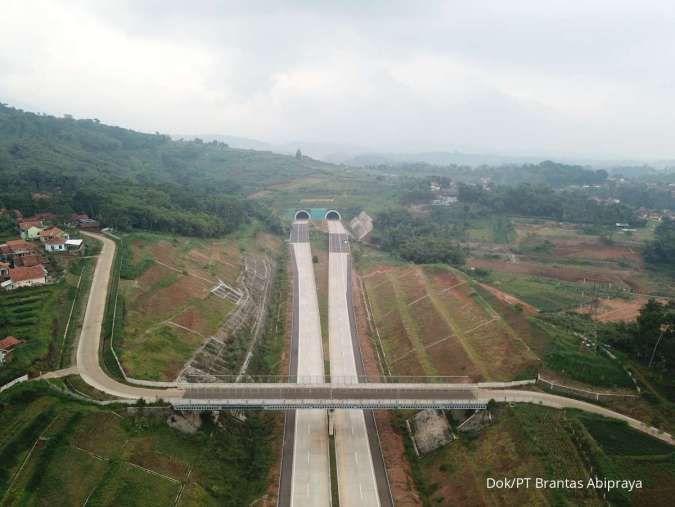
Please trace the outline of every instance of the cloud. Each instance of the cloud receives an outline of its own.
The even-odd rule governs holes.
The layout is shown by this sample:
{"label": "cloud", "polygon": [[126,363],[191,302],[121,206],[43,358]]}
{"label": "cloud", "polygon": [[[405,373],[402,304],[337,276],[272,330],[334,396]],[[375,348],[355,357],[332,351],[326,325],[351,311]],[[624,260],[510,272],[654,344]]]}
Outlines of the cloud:
{"label": "cloud", "polygon": [[172,133],[221,133],[281,142],[301,140],[371,146],[375,149],[425,150],[462,148],[511,153],[657,158],[675,157],[671,123],[675,113],[674,33],[675,7],[668,1],[537,2],[533,0],[471,2],[243,1],[237,2],[119,1],[9,0],[0,19],[0,101],[51,114],[69,113],[144,130]]}

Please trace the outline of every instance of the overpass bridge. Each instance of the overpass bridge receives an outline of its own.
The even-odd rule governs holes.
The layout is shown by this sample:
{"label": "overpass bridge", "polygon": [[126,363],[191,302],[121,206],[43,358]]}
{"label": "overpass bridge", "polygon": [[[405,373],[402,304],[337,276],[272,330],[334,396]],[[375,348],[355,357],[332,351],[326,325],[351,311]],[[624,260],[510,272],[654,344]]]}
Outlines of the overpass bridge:
{"label": "overpass bridge", "polygon": [[457,409],[485,409],[489,400],[488,392],[469,384],[396,384],[382,383],[360,384],[276,384],[191,384],[182,390],[182,397],[167,400],[178,410],[192,410],[251,409],[266,409],[279,410],[311,408],[316,409],[411,409],[434,408]]}

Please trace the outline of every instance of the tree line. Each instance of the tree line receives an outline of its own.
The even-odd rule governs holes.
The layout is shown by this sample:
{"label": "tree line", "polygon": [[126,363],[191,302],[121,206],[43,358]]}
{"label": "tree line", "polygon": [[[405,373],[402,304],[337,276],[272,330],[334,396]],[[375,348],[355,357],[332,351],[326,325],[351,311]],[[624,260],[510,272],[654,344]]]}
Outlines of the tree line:
{"label": "tree line", "polygon": [[375,218],[375,225],[371,238],[374,243],[381,248],[405,260],[421,264],[438,263],[461,265],[465,262],[466,253],[454,238],[458,237],[453,232],[454,224],[438,222],[422,217],[415,216],[405,209],[401,208],[395,208],[377,214]]}

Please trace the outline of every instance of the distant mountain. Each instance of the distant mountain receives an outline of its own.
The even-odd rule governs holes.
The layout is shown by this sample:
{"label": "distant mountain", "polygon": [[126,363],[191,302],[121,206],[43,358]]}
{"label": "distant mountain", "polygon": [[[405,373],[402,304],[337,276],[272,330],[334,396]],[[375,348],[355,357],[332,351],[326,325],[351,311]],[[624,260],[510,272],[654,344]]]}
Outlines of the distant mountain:
{"label": "distant mountain", "polygon": [[305,155],[317,160],[333,164],[339,164],[356,167],[383,165],[398,165],[420,163],[441,166],[455,165],[475,167],[480,166],[497,166],[519,164],[536,164],[548,159],[556,160],[562,163],[603,168],[614,174],[621,174],[632,177],[648,173],[654,170],[675,168],[675,160],[650,160],[598,159],[574,156],[528,155],[515,155],[492,153],[475,153],[456,150],[442,151],[394,152],[374,150],[366,147],[334,143],[324,143],[300,141],[276,144],[249,138],[216,134],[203,134],[201,135],[173,135],[173,139],[201,139],[206,142],[215,141],[226,143],[232,148],[272,152],[285,155],[295,155],[297,148]]}
{"label": "distant mountain", "polygon": [[298,148],[305,155],[317,160],[335,163],[339,163],[367,150],[366,148],[355,146],[330,143],[322,143],[299,141],[280,144],[276,144],[243,137],[215,134],[201,134],[197,135],[172,135],[172,139],[181,139],[190,140],[198,138],[206,142],[216,141],[225,143],[232,148],[272,152],[285,155],[294,155]]}

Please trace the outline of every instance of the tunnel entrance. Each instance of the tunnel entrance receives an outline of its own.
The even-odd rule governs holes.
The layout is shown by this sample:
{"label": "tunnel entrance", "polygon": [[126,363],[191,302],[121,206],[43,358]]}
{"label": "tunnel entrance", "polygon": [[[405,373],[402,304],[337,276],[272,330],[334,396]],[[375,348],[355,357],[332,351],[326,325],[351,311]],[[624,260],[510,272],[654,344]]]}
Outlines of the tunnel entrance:
{"label": "tunnel entrance", "polygon": [[295,214],[295,220],[309,220],[310,218],[310,214],[308,211],[304,210],[297,210]]}
{"label": "tunnel entrance", "polygon": [[325,219],[328,220],[341,220],[341,216],[339,212],[335,210],[329,210],[326,212]]}

